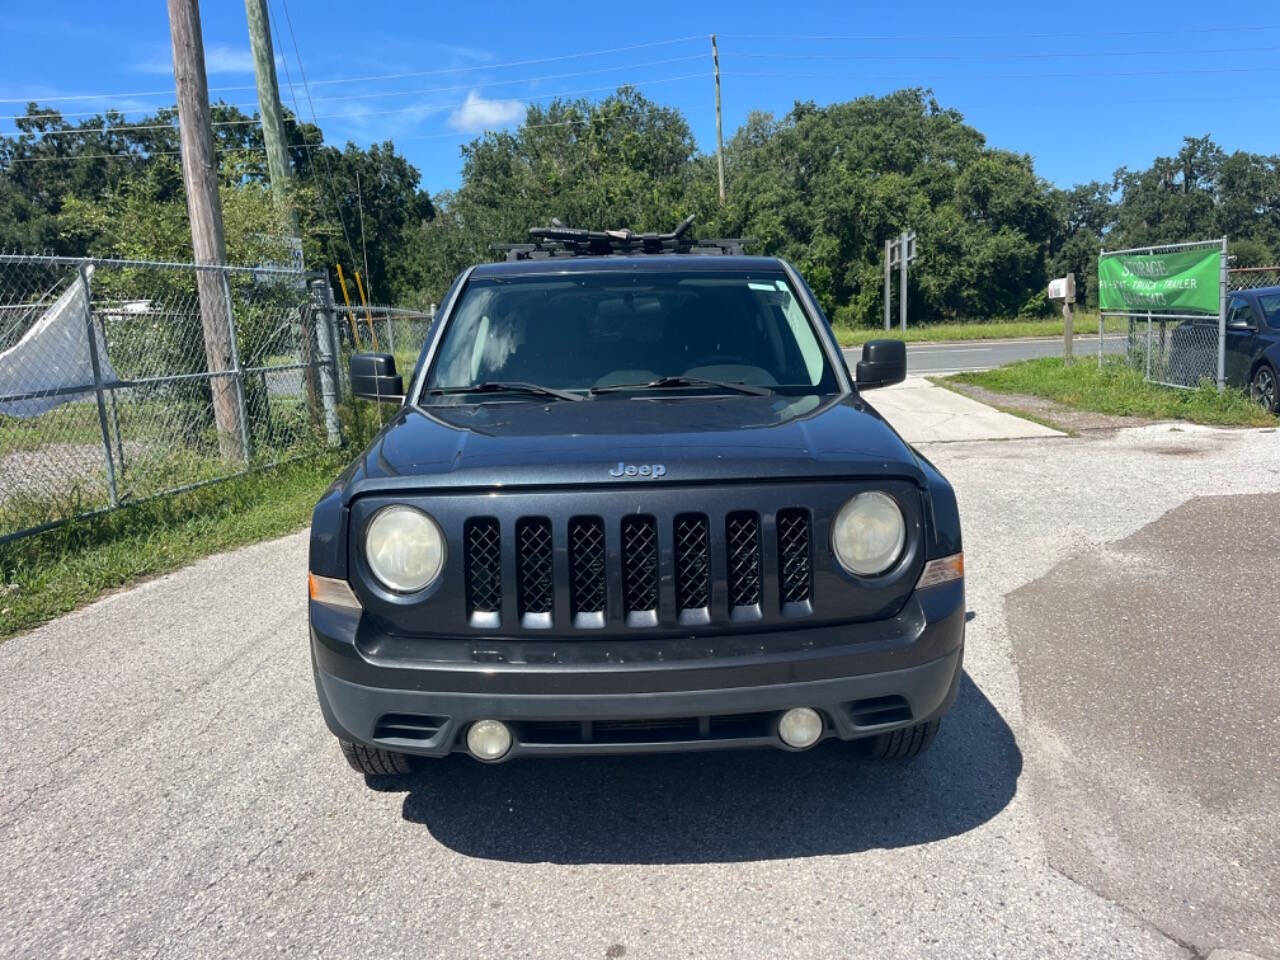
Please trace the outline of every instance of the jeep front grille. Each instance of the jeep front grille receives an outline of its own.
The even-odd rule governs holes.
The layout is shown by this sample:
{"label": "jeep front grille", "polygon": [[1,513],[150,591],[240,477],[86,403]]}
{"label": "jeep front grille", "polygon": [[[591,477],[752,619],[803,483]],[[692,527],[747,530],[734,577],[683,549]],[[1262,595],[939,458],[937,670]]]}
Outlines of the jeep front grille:
{"label": "jeep front grille", "polygon": [[551,524],[547,518],[527,517],[519,520],[516,527],[516,561],[519,612],[522,626],[533,628],[547,628],[551,627],[554,596],[553,549]]}
{"label": "jeep front grille", "polygon": [[751,621],[776,616],[807,616],[813,613],[813,564],[812,521],[808,508],[788,507],[775,512],[740,510],[714,516],[688,511],[662,519],[643,512],[616,517],[574,516],[562,527],[546,516],[517,517],[511,529],[492,517],[472,517],[464,523],[466,613],[471,627],[493,629],[503,625],[503,554],[506,550],[516,589],[505,598],[506,612],[522,630],[549,630],[557,621],[574,629],[600,629],[612,622],[635,628]]}
{"label": "jeep front grille", "polygon": [[605,567],[606,548],[603,521],[598,517],[574,517],[569,524],[570,605],[574,627],[599,628],[605,625],[606,580]]}
{"label": "jeep front grille", "polygon": [[621,532],[623,605],[627,624],[631,626],[652,626],[658,623],[659,580],[659,554],[656,521],[652,516],[631,515],[622,519]]}
{"label": "jeep front grille", "polygon": [[778,565],[780,573],[780,593],[784,611],[800,612],[799,607],[809,607],[811,599],[811,558],[810,523],[808,511],[798,508],[789,508],[778,512],[777,519],[778,547]]}
{"label": "jeep front grille", "polygon": [[755,619],[761,615],[762,581],[762,565],[759,518],[757,514],[743,511],[729,514],[726,520],[726,547],[728,558],[728,582],[730,613],[734,619]]}
{"label": "jeep front grille", "polygon": [[468,612],[471,625],[478,627],[495,627],[499,624],[502,596],[501,571],[501,543],[498,520],[486,517],[469,519],[465,527],[465,577]]}
{"label": "jeep front grille", "polygon": [[709,525],[707,517],[701,514],[680,514],[674,520],[674,540],[677,608],[679,622],[684,625],[710,622],[710,591],[711,587]]}

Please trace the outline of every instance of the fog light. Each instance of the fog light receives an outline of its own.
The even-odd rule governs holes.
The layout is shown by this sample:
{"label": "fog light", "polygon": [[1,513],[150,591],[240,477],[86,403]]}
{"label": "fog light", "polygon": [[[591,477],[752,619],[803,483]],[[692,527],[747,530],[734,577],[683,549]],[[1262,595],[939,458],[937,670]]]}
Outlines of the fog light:
{"label": "fog light", "polygon": [[512,744],[512,734],[506,724],[496,720],[487,719],[473,723],[468,730],[466,738],[467,747],[474,757],[481,760],[490,761],[498,760],[508,752]]}
{"label": "fog light", "polygon": [[780,719],[778,725],[778,735],[786,745],[795,749],[805,749],[815,744],[823,733],[824,723],[820,714],[812,708],[800,707],[787,710]]}

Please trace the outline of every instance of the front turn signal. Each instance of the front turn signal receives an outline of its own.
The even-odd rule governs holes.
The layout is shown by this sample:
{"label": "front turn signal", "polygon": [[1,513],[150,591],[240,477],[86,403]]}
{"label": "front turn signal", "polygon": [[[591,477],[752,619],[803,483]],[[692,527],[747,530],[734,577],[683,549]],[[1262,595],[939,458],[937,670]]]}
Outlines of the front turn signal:
{"label": "front turn signal", "polygon": [[916,589],[930,587],[964,578],[964,557],[962,552],[945,557],[935,559],[927,562],[916,585]]}
{"label": "front turn signal", "polygon": [[363,607],[346,580],[325,577],[309,572],[308,577],[309,596],[312,601],[339,608],[359,610]]}

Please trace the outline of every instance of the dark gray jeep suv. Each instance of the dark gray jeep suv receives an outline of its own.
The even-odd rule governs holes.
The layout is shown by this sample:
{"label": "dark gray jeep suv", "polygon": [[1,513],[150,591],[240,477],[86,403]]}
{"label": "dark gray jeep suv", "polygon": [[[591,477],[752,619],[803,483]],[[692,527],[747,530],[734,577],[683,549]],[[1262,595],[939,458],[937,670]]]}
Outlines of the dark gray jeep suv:
{"label": "dark gray jeep suv", "polygon": [[865,402],[861,392],[905,378],[905,350],[896,340],[867,343],[854,381],[812,293],[789,263],[738,254],[731,241],[696,244],[686,224],[671,234],[535,229],[535,243],[510,248],[507,262],[473,266],[454,282],[405,389],[388,355],[360,353],[351,359],[352,392],[399,405],[389,422],[325,494],[313,512],[309,574],[311,647],[320,708],[353,768],[368,774],[405,773],[417,759],[463,752],[489,762],[521,757],[754,747],[802,750],[830,737],[846,740],[875,757],[907,757],[926,749],[957,692],[965,629],[963,561],[956,499],[948,482]]}

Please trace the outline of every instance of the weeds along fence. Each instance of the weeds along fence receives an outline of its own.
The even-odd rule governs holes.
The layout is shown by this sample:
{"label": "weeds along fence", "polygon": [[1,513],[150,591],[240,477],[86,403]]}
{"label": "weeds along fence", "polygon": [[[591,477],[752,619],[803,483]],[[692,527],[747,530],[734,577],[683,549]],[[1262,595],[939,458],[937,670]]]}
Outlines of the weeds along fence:
{"label": "weeds along fence", "polygon": [[296,458],[341,441],[338,407],[342,390],[336,322],[326,281],[292,269],[195,266],[191,264],[0,255],[0,542],[49,528],[66,520]]}

